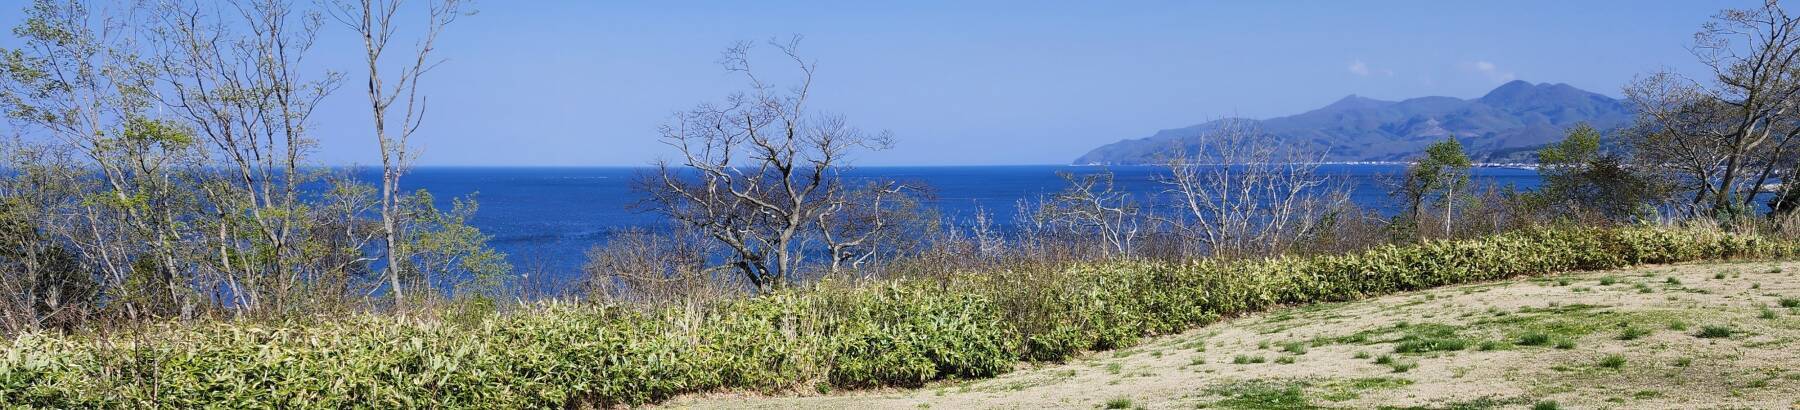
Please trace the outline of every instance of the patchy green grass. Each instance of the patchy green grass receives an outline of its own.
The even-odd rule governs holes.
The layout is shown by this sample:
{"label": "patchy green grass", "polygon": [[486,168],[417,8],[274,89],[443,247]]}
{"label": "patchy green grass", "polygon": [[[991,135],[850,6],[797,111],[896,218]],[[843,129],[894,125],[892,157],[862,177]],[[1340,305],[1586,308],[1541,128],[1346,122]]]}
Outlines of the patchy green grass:
{"label": "patchy green grass", "polygon": [[1507,399],[1492,397],[1482,397],[1474,399],[1448,403],[1444,405],[1428,407],[1424,406],[1398,407],[1389,406],[1377,407],[1384,410],[1479,410],[1500,409],[1509,406],[1522,406],[1532,403],[1528,400],[1519,398]]}
{"label": "patchy green grass", "polygon": [[1468,348],[1468,341],[1460,338],[1420,338],[1416,339],[1404,340],[1395,346],[1394,353],[1423,353],[1447,351],[1459,351]]}
{"label": "patchy green grass", "polygon": [[1357,399],[1367,392],[1402,388],[1413,384],[1413,380],[1391,377],[1359,378],[1318,380],[1253,380],[1237,381],[1214,385],[1202,390],[1203,395],[1221,397],[1217,401],[1199,404],[1201,408],[1256,410],[1265,409],[1314,409],[1325,408],[1315,404],[1315,400],[1338,402]]}
{"label": "patchy green grass", "polygon": [[1550,344],[1552,340],[1552,336],[1548,333],[1540,331],[1530,331],[1519,336],[1516,340],[1515,344],[1522,346],[1545,346]]}
{"label": "patchy green grass", "polygon": [[[1576,348],[1580,340],[1595,334],[1613,333],[1610,338],[1617,340],[1635,340],[1651,335],[1653,328],[1660,327],[1665,323],[1682,323],[1678,327],[1686,328],[1681,318],[1695,313],[1680,309],[1646,310],[1617,309],[1606,306],[1585,304],[1553,305],[1547,308],[1521,308],[1517,314],[1500,317],[1483,317],[1472,323],[1460,333],[1461,337],[1473,340],[1485,340],[1476,346],[1478,350],[1495,350],[1510,346],[1533,347],[1552,347],[1565,350]],[[1486,337],[1498,338],[1493,341],[1486,341]]]}
{"label": "patchy green grass", "polygon": [[1388,365],[1394,373],[1403,373],[1409,371],[1418,367],[1418,363],[1417,360],[1409,359],[1402,359],[1398,360],[1395,360]]}
{"label": "patchy green grass", "polygon": [[1651,330],[1638,326],[1626,326],[1615,339],[1621,340],[1635,340],[1651,334]]}
{"label": "patchy green grass", "polygon": [[1209,404],[1211,408],[1241,410],[1318,409],[1306,395],[1304,390],[1305,384],[1300,382],[1245,381],[1209,387],[1204,393],[1211,395],[1221,396],[1225,398]]}
{"label": "patchy green grass", "polygon": [[1374,377],[1370,378],[1336,379],[1325,383],[1319,387],[1321,391],[1318,396],[1326,401],[1339,402],[1360,398],[1362,394],[1370,391],[1396,389],[1411,385],[1413,381],[1409,379],[1389,377]]}
{"label": "patchy green grass", "polygon": [[1722,325],[1709,325],[1703,326],[1700,331],[1695,334],[1696,337],[1703,338],[1728,338],[1735,334],[1736,330],[1730,326]]}
{"label": "patchy green grass", "polygon": [[1308,346],[1306,342],[1297,342],[1289,342],[1284,344],[1282,348],[1284,352],[1300,355],[1305,355],[1308,351]]}
{"label": "patchy green grass", "polygon": [[1627,360],[1623,355],[1617,354],[1609,354],[1602,357],[1598,362],[1599,367],[1611,369],[1621,369],[1626,365]]}
{"label": "patchy green grass", "polygon": [[1422,353],[1464,350],[1476,342],[1459,334],[1461,327],[1437,323],[1410,324],[1404,321],[1387,327],[1364,330],[1349,335],[1325,339],[1340,343],[1370,344],[1377,343],[1395,343],[1393,352],[1415,354]]}

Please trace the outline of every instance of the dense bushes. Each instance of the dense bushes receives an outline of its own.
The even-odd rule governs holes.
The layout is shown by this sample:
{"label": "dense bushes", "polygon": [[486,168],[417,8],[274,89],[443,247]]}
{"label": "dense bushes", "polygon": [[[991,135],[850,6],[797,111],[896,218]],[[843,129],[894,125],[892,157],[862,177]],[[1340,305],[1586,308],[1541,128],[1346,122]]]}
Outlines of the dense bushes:
{"label": "dense bushes", "polygon": [[947,377],[987,377],[1006,371],[1017,361],[1008,345],[999,316],[982,296],[964,293],[931,292],[914,287],[892,286],[846,303],[829,332],[833,345],[829,380],[836,385],[854,387],[882,385],[912,385]]}
{"label": "dense bushes", "polygon": [[1531,230],[1474,240],[1383,247],[1352,255],[1236,262],[1203,261],[1184,264],[1127,262],[1088,265],[1056,272],[999,272],[849,286],[833,283],[698,309],[639,310],[614,306],[550,305],[465,325],[365,316],[307,324],[169,324],[118,337],[19,336],[0,349],[0,403],[44,407],[267,407],[290,408],[400,407],[556,407],[572,403],[629,404],[652,402],[681,393],[725,389],[777,390],[919,384],[937,379],[986,377],[1009,370],[1018,360],[1056,361],[1082,351],[1130,346],[1145,336],[1179,331],[1229,316],[1286,304],[1344,300],[1455,283],[1574,270],[1615,268],[1634,264],[1745,257],[1782,257],[1794,253],[1787,243],[1713,231],[1638,228]]}
{"label": "dense bushes", "polygon": [[1102,350],[1133,344],[1139,336],[1176,332],[1216,320],[1220,316],[1262,310],[1275,305],[1338,301],[1451,284],[1566,271],[1616,268],[1636,264],[1744,257],[1774,257],[1792,254],[1790,245],[1753,236],[1736,236],[1712,230],[1635,228],[1527,230],[1475,240],[1430,242],[1422,245],[1384,246],[1356,254],[1305,258],[1286,257],[1230,263],[1207,260],[1184,264],[1125,262],[1081,266],[1051,275],[1029,272],[993,273],[952,281],[961,291],[992,296],[1011,328],[1009,333],[1020,339],[1021,358],[1028,360],[1060,360],[1082,350]]}

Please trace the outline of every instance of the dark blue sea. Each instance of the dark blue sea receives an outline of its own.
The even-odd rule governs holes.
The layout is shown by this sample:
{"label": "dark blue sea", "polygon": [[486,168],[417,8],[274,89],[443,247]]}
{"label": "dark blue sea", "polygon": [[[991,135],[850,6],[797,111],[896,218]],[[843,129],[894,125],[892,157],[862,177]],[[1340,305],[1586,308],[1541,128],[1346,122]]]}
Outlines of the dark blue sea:
{"label": "dark blue sea", "polygon": [[[631,180],[646,168],[605,167],[417,167],[401,181],[407,190],[428,189],[448,206],[448,197],[475,194],[481,207],[471,223],[492,237],[491,245],[506,254],[517,269],[530,269],[562,276],[578,271],[588,248],[605,242],[612,233],[634,228],[659,229],[667,227],[657,215],[633,208],[641,197],[631,190]],[[1057,171],[1081,174],[1103,171],[1098,167],[1041,165],[1017,166],[864,167],[853,169],[851,177],[872,176],[927,183],[935,194],[934,205],[956,224],[969,224],[978,210],[986,210],[1003,229],[1016,214],[1017,201],[1051,195],[1067,186]],[[1404,165],[1358,165],[1323,165],[1319,172],[1351,189],[1353,202],[1391,214],[1400,204],[1388,194]],[[1154,179],[1162,169],[1148,166],[1103,168],[1114,172],[1117,187],[1143,198],[1160,194],[1164,187]],[[1521,190],[1535,189],[1540,182],[1534,170],[1507,168],[1476,168],[1473,173],[1476,184],[1487,186],[1514,186]],[[358,173],[362,178],[377,179],[377,173],[366,169]]]}

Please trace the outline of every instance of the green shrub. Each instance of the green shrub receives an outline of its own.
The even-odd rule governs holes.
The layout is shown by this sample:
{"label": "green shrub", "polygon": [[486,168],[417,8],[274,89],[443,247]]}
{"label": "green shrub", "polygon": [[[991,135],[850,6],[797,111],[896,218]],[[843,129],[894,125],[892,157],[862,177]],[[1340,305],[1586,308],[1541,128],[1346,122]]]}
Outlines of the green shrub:
{"label": "green shrub", "polygon": [[944,378],[989,377],[1008,369],[1017,361],[997,317],[983,298],[971,295],[942,294],[895,286],[891,286],[869,295],[857,295],[846,302],[845,312],[828,331],[833,334],[833,358],[829,378],[836,386],[863,387],[885,385],[915,385]]}
{"label": "green shrub", "polygon": [[[1383,246],[1348,255],[1177,263],[1130,261],[1083,264],[1061,270],[984,272],[856,285],[824,283],[749,299],[729,300],[698,307],[657,309],[631,306],[548,304],[501,313],[479,300],[456,306],[434,321],[367,315],[292,323],[170,323],[110,336],[18,335],[0,347],[0,404],[45,408],[231,407],[274,408],[509,408],[602,407],[651,403],[679,394],[727,389],[775,391],[917,385],[935,380],[987,377],[1010,370],[1019,361],[1063,361],[1083,351],[1130,347],[1145,337],[1174,333],[1229,317],[1285,305],[1340,301],[1453,284],[1653,263],[1793,255],[1793,245],[1714,231],[1647,228],[1580,228],[1523,230],[1480,239]],[[1452,335],[1410,330],[1395,350],[1404,353],[1466,349],[1469,343]],[[1517,344],[1537,347],[1559,341],[1546,334],[1525,334]],[[1403,373],[1417,363],[1384,355],[1375,360]],[[1698,337],[1729,337],[1730,328],[1708,326]],[[1263,356],[1241,356],[1234,363],[1264,362]],[[1282,346],[1293,354],[1304,354],[1305,345]]]}

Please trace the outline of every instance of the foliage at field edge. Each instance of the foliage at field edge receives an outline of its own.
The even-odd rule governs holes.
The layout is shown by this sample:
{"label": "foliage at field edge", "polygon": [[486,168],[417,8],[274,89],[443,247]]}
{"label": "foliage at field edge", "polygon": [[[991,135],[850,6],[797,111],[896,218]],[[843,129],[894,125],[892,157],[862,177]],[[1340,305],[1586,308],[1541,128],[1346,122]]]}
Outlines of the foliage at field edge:
{"label": "foliage at field edge", "polygon": [[648,403],[684,393],[724,389],[777,390],[912,386],[939,379],[988,377],[1008,371],[1019,361],[1059,361],[1082,351],[1130,346],[1146,336],[1176,332],[1230,316],[1281,305],[1346,300],[1449,284],[1569,271],[1616,268],[1639,264],[1719,259],[1788,257],[1800,250],[1792,243],[1710,230],[1652,228],[1526,230],[1479,239],[1384,247],[1349,255],[1234,262],[1204,261],[1190,263],[1120,262],[1093,264],[1055,272],[994,272],[853,286],[832,283],[697,309],[644,310],[617,306],[547,305],[514,314],[426,322],[371,315],[304,324],[167,324],[127,336],[79,337],[26,334],[0,348],[0,402],[13,406],[57,408],[187,407],[278,408],[389,408],[546,407]]}

